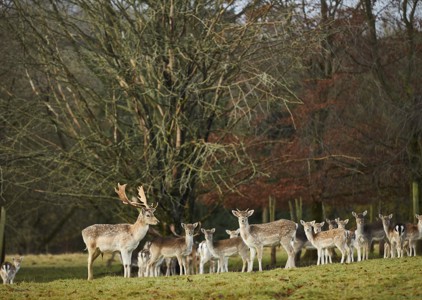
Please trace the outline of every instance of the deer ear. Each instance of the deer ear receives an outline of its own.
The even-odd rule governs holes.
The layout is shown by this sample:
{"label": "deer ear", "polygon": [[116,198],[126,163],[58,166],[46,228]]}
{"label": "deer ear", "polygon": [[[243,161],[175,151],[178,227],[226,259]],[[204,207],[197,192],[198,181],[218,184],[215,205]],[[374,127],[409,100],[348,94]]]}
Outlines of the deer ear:
{"label": "deer ear", "polygon": [[356,213],[353,211],[352,210],[352,215],[355,217],[357,217]]}
{"label": "deer ear", "polygon": [[226,233],[229,235],[232,233],[228,230],[226,230]]}
{"label": "deer ear", "polygon": [[361,214],[364,216],[368,215],[367,214],[367,210],[366,210]]}
{"label": "deer ear", "polygon": [[238,214],[236,210],[232,210],[232,214],[237,217],[238,217]]}
{"label": "deer ear", "polygon": [[254,212],[254,210],[251,210],[247,212],[248,217],[250,217]]}
{"label": "deer ear", "polygon": [[305,225],[305,222],[302,220],[300,220],[300,223],[303,225]]}
{"label": "deer ear", "polygon": [[215,228],[212,228],[211,231],[213,234],[215,232]]}
{"label": "deer ear", "polygon": [[347,224],[349,220],[350,219],[345,219],[344,222],[344,224]]}
{"label": "deer ear", "polygon": [[390,214],[389,217],[389,219],[392,219],[393,218],[393,214]]}
{"label": "deer ear", "polygon": [[201,232],[205,234],[205,229],[203,228],[201,228]]}
{"label": "deer ear", "polygon": [[195,229],[198,225],[198,222],[197,222],[193,224],[193,226]]}
{"label": "deer ear", "polygon": [[325,222],[321,222],[320,225],[321,223],[321,227],[325,225]]}
{"label": "deer ear", "polygon": [[236,234],[239,234],[240,233],[240,229],[239,227],[236,231]]}
{"label": "deer ear", "polygon": [[184,228],[187,226],[183,223],[181,223],[182,228],[186,229]]}

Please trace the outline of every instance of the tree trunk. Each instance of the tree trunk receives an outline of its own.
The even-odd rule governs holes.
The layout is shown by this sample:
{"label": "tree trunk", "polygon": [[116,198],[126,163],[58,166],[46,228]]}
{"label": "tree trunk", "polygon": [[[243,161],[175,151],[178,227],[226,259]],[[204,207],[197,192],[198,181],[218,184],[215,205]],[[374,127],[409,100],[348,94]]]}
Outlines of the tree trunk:
{"label": "tree trunk", "polygon": [[6,214],[6,211],[4,207],[1,207],[0,210],[0,266],[5,260],[5,241],[6,243],[5,234]]}
{"label": "tree trunk", "polygon": [[[275,217],[276,205],[275,199],[271,196],[269,198],[269,214],[270,222],[271,222],[275,221]],[[272,247],[271,248],[271,261],[270,266],[271,268],[275,268],[276,264],[276,247],[274,246]]]}

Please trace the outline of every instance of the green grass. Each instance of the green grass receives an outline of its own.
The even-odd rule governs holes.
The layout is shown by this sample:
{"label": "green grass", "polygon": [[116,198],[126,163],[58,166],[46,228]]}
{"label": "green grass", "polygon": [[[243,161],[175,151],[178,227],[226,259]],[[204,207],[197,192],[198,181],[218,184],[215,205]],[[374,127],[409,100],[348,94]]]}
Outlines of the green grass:
{"label": "green grass", "polygon": [[[212,274],[150,278],[134,278],[126,279],[121,276],[121,266],[116,262],[110,267],[106,267],[107,255],[102,261],[99,257],[94,265],[94,281],[86,281],[86,254],[67,254],[63,255],[29,255],[25,257],[21,269],[15,279],[15,285],[0,285],[0,299],[145,299],[279,299],[422,299],[421,279],[422,269],[422,257],[406,257],[399,259],[382,259],[378,258],[363,262],[342,265],[337,263],[321,266],[312,265],[289,270],[279,268],[263,272]],[[233,262],[235,268],[241,267],[241,261],[237,259]],[[284,257],[279,257],[280,263],[284,265]],[[268,264],[268,254],[263,264]]]}

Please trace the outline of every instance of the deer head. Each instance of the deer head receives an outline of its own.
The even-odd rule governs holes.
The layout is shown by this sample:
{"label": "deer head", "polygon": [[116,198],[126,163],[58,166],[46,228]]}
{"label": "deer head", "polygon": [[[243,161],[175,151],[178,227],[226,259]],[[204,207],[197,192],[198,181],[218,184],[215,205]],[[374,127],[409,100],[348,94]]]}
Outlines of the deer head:
{"label": "deer head", "polygon": [[131,206],[137,208],[141,208],[141,214],[147,224],[155,225],[160,221],[153,215],[158,205],[158,202],[155,207],[152,205],[150,206],[147,202],[143,187],[142,186],[138,187],[138,198],[141,202],[130,201],[126,195],[125,191],[127,184],[122,185],[118,182],[118,186],[115,190],[123,204]]}

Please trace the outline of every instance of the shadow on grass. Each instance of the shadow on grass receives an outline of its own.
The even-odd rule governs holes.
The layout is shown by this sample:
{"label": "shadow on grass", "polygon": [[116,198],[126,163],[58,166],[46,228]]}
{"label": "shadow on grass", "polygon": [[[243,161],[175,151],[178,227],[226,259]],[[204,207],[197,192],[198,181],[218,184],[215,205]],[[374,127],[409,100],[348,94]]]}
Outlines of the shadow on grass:
{"label": "shadow on grass", "polygon": [[[71,267],[50,267],[22,268],[16,277],[16,281],[19,282],[25,281],[26,282],[49,282],[57,280],[70,279],[87,279],[87,268],[79,266]],[[99,278],[109,276],[123,276],[123,271],[121,267],[116,267],[110,268],[102,267],[94,268],[94,278]]]}

